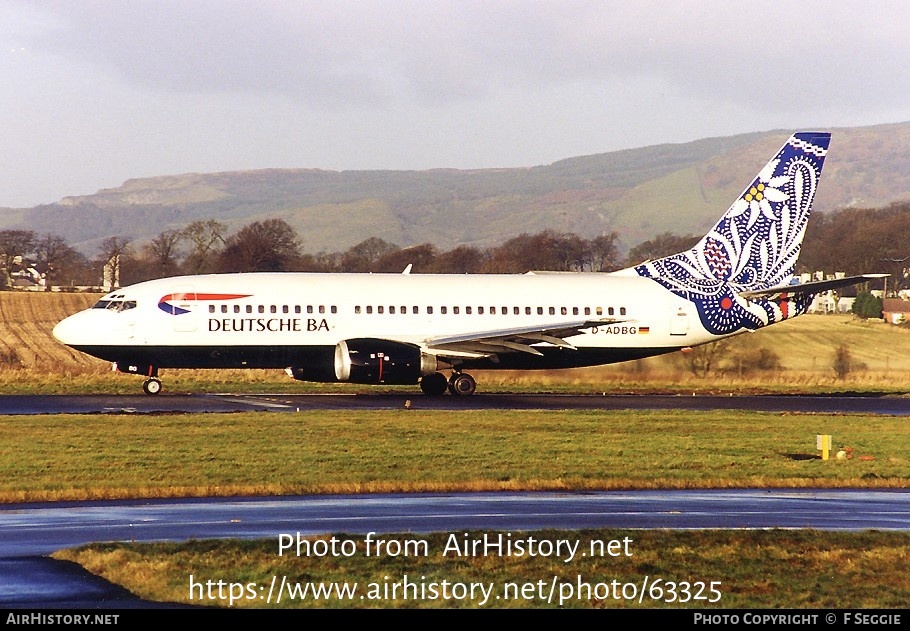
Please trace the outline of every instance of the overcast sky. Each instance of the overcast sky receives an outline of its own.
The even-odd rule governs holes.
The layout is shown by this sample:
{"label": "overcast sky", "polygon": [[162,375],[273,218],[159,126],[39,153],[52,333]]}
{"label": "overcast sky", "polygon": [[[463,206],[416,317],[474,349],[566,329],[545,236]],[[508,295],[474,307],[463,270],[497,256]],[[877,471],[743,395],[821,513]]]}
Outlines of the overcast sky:
{"label": "overcast sky", "polygon": [[910,3],[903,1],[852,2],[800,1],[512,1],[172,0],[0,0],[0,206],[28,207],[119,185],[128,178],[182,173],[268,168],[379,169],[477,168],[538,165],[573,156],[743,132],[876,124],[910,120]]}

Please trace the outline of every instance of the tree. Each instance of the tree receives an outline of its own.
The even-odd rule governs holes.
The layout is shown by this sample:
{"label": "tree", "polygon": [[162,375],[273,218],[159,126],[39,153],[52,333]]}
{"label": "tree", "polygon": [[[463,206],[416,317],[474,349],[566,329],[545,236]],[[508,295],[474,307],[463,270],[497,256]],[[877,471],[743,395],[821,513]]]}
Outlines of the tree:
{"label": "tree", "polygon": [[225,247],[221,253],[219,269],[225,272],[270,271],[291,271],[300,264],[300,241],[295,230],[284,220],[273,218],[254,222],[245,226],[225,241]]}
{"label": "tree", "polygon": [[121,271],[122,260],[129,252],[128,248],[130,243],[129,239],[121,237],[114,236],[104,239],[99,247],[100,259],[103,272],[102,276],[103,280],[102,284],[105,289],[109,291],[114,289],[120,287]]}
{"label": "tree", "polygon": [[183,229],[182,236],[190,242],[190,250],[184,263],[187,273],[196,274],[213,270],[220,251],[219,246],[224,244],[225,225],[215,220],[192,222]]}
{"label": "tree", "polygon": [[652,239],[641,243],[630,250],[627,259],[627,265],[631,266],[638,265],[646,261],[654,260],[689,250],[702,238],[694,235],[684,236],[677,235],[669,232],[665,232],[656,236]]}
{"label": "tree", "polygon": [[341,255],[340,264],[340,271],[347,272],[363,272],[374,271],[373,264],[382,257],[400,249],[397,245],[376,237],[371,237],[353,246]]}
{"label": "tree", "polygon": [[35,232],[28,230],[0,230],[0,263],[3,267],[3,275],[4,286],[11,286],[11,279],[12,267],[18,257],[23,257],[32,252],[35,244]]}
{"label": "tree", "polygon": [[36,241],[35,246],[36,263],[39,269],[43,269],[46,291],[51,291],[53,285],[61,271],[78,260],[80,256],[62,237],[48,233]]}
{"label": "tree", "polygon": [[146,254],[155,269],[154,277],[165,277],[174,275],[177,270],[180,243],[184,238],[186,230],[167,230],[155,237],[145,248]]}
{"label": "tree", "polygon": [[401,273],[408,265],[412,265],[415,273],[428,272],[432,266],[437,255],[435,248],[429,244],[423,244],[391,252],[378,259],[374,264],[376,272],[395,273]]}
{"label": "tree", "polygon": [[487,257],[486,253],[474,247],[462,245],[457,247],[452,250],[437,255],[430,268],[426,270],[419,270],[435,273],[463,274],[468,273],[479,273]]}
{"label": "tree", "polygon": [[851,308],[851,312],[863,319],[872,318],[881,318],[883,311],[883,300],[875,296],[869,291],[860,291],[855,299]]}
{"label": "tree", "polygon": [[853,369],[852,356],[847,346],[842,344],[836,348],[832,363],[832,367],[836,374],[838,379],[844,379]]}
{"label": "tree", "polygon": [[601,235],[593,239],[590,243],[590,265],[591,271],[602,271],[607,272],[616,270],[620,268],[620,263],[619,252],[617,243],[618,239],[618,233],[614,231],[608,234]]}
{"label": "tree", "polygon": [[730,339],[722,339],[717,341],[697,346],[683,352],[677,356],[681,362],[694,376],[702,378],[707,377],[713,370],[717,368],[720,361],[728,353],[730,345]]}

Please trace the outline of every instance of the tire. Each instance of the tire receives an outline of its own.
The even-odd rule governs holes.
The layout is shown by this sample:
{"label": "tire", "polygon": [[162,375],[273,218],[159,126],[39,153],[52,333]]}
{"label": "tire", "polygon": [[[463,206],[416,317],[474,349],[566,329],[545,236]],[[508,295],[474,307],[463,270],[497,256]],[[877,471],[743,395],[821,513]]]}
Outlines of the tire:
{"label": "tire", "polygon": [[442,373],[437,372],[430,375],[424,376],[420,382],[420,387],[424,394],[431,396],[440,396],[444,394],[447,388],[448,384],[447,380]]}
{"label": "tire", "polygon": [[154,377],[146,380],[143,384],[143,388],[144,392],[148,395],[156,395],[160,392],[162,388],[162,384],[160,380]]}
{"label": "tire", "polygon": [[449,381],[448,386],[450,393],[456,396],[470,396],[476,391],[476,381],[472,376],[466,373],[455,373]]}

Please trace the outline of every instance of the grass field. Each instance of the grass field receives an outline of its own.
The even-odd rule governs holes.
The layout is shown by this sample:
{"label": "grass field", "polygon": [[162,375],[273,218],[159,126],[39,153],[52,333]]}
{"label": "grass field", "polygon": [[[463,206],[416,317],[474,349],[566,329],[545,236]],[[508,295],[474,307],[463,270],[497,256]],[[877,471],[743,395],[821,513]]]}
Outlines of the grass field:
{"label": "grass field", "polygon": [[[409,532],[381,537],[402,544],[425,542],[425,548],[411,547],[421,554],[366,556],[362,536],[340,534],[337,539],[359,541],[358,551],[350,557],[277,555],[277,539],[262,541],[194,542],[137,546],[125,544],[98,545],[54,555],[58,558],[73,560],[144,597],[160,601],[237,607],[306,608],[592,608],[605,609],[638,608],[838,609],[879,608],[905,609],[910,588],[908,538],[903,532],[829,533],[810,531],[648,531],[594,530],[590,531],[543,531],[531,533],[538,541],[577,540],[580,550],[600,550],[589,543],[630,540],[627,552],[615,557],[588,554],[570,560],[540,556],[510,557],[478,554],[466,556],[444,555],[449,534],[417,535]],[[266,598],[273,578],[299,586],[337,583],[358,588],[353,597],[305,597]],[[489,596],[459,597],[453,588],[445,598],[441,582],[484,585]],[[223,597],[198,587],[190,597],[189,576],[198,583],[223,581],[236,583],[222,590]],[[427,589],[403,592],[404,578]],[[516,539],[529,533],[510,533]],[[646,577],[651,588],[642,589]]]}
{"label": "grass field", "polygon": [[[107,415],[0,418],[0,496],[7,501],[131,497],[450,490],[795,487],[906,488],[910,474],[910,434],[902,417],[720,412],[474,412],[462,419],[447,412],[403,411],[137,416]],[[577,559],[570,564],[545,558],[502,558],[489,554],[455,559],[439,555],[445,533],[424,536],[405,533],[385,537],[428,541],[433,554],[418,558],[278,557],[275,539],[255,542],[190,542],[179,544],[101,544],[55,554],[57,558],[70,559],[148,599],[201,604],[197,591],[191,601],[188,578],[267,587],[274,576],[298,583],[358,582],[361,586],[401,583],[404,576],[425,577],[427,582],[481,582],[503,592],[507,584],[536,584],[540,580],[601,584],[599,595],[566,598],[563,607],[836,608],[903,608],[910,593],[906,569],[910,538],[906,533],[829,533],[809,531],[595,531],[533,533],[537,538],[589,540],[631,537],[635,542],[633,558]],[[245,607],[555,607],[532,588],[529,596],[497,601],[453,598],[394,598],[381,595],[369,600],[284,598],[283,602],[205,597],[205,605]],[[604,583],[640,583],[645,576],[662,581],[643,603],[603,596]],[[853,447],[854,459],[821,461],[815,449],[815,433],[833,433],[836,445]],[[677,585],[719,582],[720,601],[682,600]]]}
{"label": "grass field", "polygon": [[[373,492],[624,489],[637,488],[836,487],[904,488],[910,478],[910,436],[905,418],[850,415],[807,415],[727,411],[705,412],[659,411],[476,411],[467,416],[444,411],[402,410],[170,415],[61,415],[0,417],[0,501],[16,501],[219,495],[256,495]],[[851,446],[854,459],[821,461],[815,449],[815,434],[833,434],[836,447]]]}

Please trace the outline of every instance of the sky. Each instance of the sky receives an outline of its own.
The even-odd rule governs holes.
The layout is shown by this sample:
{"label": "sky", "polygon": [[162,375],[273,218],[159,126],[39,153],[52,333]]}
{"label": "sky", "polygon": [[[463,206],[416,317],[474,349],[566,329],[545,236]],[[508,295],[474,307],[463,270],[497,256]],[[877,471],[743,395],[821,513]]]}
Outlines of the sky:
{"label": "sky", "polygon": [[127,179],[171,174],[271,168],[374,169],[489,168],[539,165],[574,156],[756,131],[814,129],[910,121],[910,2],[887,0],[874,2],[689,0],[685,2],[609,0],[358,0],[0,0],[0,207],[28,207],[120,185]]}

